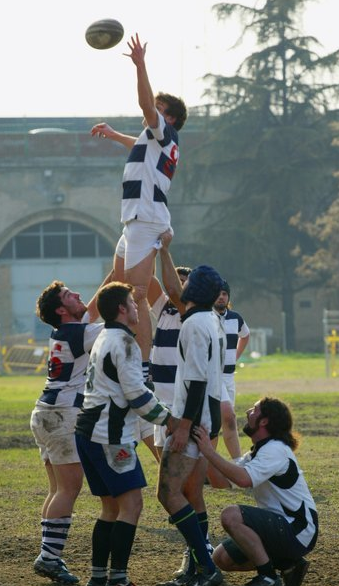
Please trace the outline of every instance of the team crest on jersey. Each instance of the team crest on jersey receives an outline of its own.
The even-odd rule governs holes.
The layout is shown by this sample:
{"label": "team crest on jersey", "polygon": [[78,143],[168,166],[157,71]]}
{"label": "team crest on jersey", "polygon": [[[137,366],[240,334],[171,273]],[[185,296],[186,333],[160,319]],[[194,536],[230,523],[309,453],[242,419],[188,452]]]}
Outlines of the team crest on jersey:
{"label": "team crest on jersey", "polygon": [[60,358],[55,354],[61,354],[62,347],[60,343],[55,343],[53,346],[48,363],[48,375],[50,379],[56,379],[61,375],[62,371],[62,362]]}
{"label": "team crest on jersey", "polygon": [[169,157],[163,153],[161,154],[157,165],[157,169],[167,177],[171,180],[174,174],[177,165],[178,159],[178,146],[175,144],[173,144],[170,153]]}

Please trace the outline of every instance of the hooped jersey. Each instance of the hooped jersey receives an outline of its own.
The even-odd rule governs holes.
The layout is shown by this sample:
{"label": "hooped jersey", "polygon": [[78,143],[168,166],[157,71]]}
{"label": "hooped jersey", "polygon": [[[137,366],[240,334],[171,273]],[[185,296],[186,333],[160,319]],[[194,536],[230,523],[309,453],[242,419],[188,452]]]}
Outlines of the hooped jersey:
{"label": "hooped jersey", "polygon": [[155,388],[155,393],[158,398],[167,405],[171,406],[173,402],[174,392],[174,385],[177,367],[177,344],[181,326],[181,316],[178,310],[170,301],[168,296],[162,293],[151,308],[152,312],[158,320],[151,353],[151,370],[152,378]]}
{"label": "hooped jersey", "polygon": [[154,128],[147,127],[143,130],[131,150],[124,169],[123,180],[123,196],[121,210],[121,221],[125,223],[134,219],[147,222],[170,224],[170,215],[167,205],[167,196],[179,157],[178,134],[174,127],[166,122],[163,116],[158,111],[158,126]]}
{"label": "hooped jersey", "polygon": [[217,314],[219,316],[220,322],[225,332],[227,343],[224,372],[226,374],[232,374],[235,372],[236,364],[236,358],[238,338],[244,338],[248,336],[250,332],[248,326],[240,314],[231,310],[227,309],[223,315]]}
{"label": "hooped jersey", "polygon": [[65,324],[61,324],[59,328],[53,330],[50,337],[49,343],[48,376],[45,383],[44,391],[35,405],[44,406],[73,407],[81,407],[83,401],[86,376],[86,370],[89,358],[89,354],[96,339],[103,327],[103,323],[86,323],[72,322]]}

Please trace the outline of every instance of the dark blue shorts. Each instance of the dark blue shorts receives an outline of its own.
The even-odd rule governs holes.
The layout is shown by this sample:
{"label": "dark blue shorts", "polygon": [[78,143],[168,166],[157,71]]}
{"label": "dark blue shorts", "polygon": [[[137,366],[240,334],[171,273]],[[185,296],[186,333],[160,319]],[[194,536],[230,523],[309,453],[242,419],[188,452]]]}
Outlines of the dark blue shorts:
{"label": "dark blue shorts", "polygon": [[[267,553],[275,568],[283,570],[287,568],[294,561],[306,554],[310,551],[298,541],[288,521],[281,515],[262,508],[244,505],[239,505],[245,525],[251,528],[260,538]],[[237,565],[241,565],[248,561],[247,557],[232,538],[227,538],[221,542],[229,555]]]}
{"label": "dark blue shorts", "polygon": [[126,445],[121,444],[107,445],[93,442],[84,436],[76,433],[76,442],[79,455],[85,474],[88,484],[93,495],[98,496],[109,496],[116,497],[131,490],[148,486],[139,460],[135,450],[135,446],[130,444]]}

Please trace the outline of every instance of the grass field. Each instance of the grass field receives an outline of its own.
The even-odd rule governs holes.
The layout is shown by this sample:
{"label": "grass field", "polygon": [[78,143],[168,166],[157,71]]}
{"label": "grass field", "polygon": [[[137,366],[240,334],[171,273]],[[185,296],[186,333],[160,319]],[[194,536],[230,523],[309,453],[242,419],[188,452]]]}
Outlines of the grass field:
{"label": "grass field", "polygon": [[[290,356],[276,355],[245,363],[237,374],[237,415],[240,430],[243,424],[245,411],[260,395],[277,394],[291,405],[297,430],[303,432],[298,457],[318,507],[320,519],[320,532],[317,548],[308,556],[312,563],[304,584],[308,586],[322,582],[329,586],[339,586],[338,570],[339,566],[338,542],[339,504],[338,471],[339,467],[338,429],[339,413],[339,380],[325,378],[325,364],[323,356]],[[35,576],[32,570],[32,562],[39,552],[40,534],[40,509],[46,493],[45,473],[29,429],[29,417],[35,401],[43,387],[44,377],[27,377],[1,376],[0,381],[0,516],[0,559],[1,563],[0,586],[43,586],[48,580]],[[149,586],[169,578],[180,562],[183,544],[176,530],[168,525],[167,517],[155,496],[157,465],[144,445],[139,445],[139,454],[146,473],[149,485],[144,491],[144,507],[130,564],[130,577],[139,586]],[[86,483],[75,506],[74,521],[64,556],[72,571],[81,578],[81,584],[86,584],[90,562],[91,532],[99,506],[96,499],[90,495]],[[206,500],[209,514],[211,540],[216,545],[223,535],[219,520],[221,511],[228,503],[252,503],[251,497],[239,489],[234,491],[214,490],[206,486]],[[240,585],[247,581],[251,575],[229,574],[224,578],[228,584]],[[250,445],[249,439],[241,435],[242,449],[247,450]],[[226,453],[220,444],[220,452]]]}

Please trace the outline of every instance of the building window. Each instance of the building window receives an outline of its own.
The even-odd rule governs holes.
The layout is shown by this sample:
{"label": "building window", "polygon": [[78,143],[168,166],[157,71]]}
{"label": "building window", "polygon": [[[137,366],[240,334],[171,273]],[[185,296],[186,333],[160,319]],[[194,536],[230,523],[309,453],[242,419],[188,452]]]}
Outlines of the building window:
{"label": "building window", "polygon": [[0,259],[43,259],[66,258],[76,258],[111,257],[113,253],[111,244],[105,239],[97,233],[79,223],[63,221],[50,221],[35,225],[23,231],[11,239],[2,250],[0,254]]}
{"label": "building window", "polygon": [[311,308],[312,306],[311,300],[307,300],[303,299],[305,300],[300,300],[299,305],[300,308]]}

